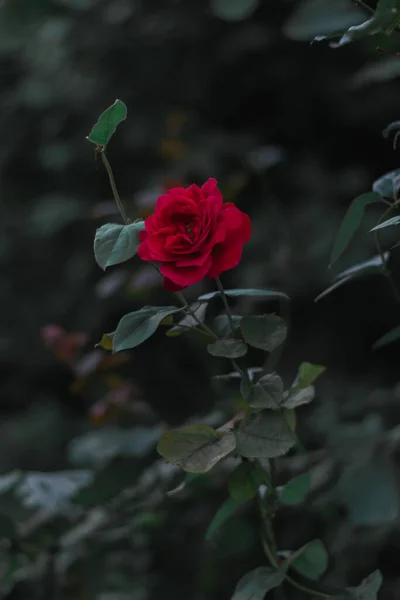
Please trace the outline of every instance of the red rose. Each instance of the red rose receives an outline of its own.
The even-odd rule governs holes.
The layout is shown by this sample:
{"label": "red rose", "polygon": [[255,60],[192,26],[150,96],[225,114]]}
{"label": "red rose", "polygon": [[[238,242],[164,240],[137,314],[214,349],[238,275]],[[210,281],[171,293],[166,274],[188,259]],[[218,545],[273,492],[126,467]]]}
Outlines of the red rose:
{"label": "red rose", "polygon": [[251,230],[249,217],[230,202],[224,203],[215,178],[210,178],[200,189],[195,183],[187,188],[178,187],[173,188],[158,198],[153,215],[145,219],[145,230],[140,233],[140,244],[138,251],[140,258],[146,261],[160,263],[160,270],[164,278],[163,287],[170,291],[178,291],[207,277],[216,278],[223,272],[237,266],[241,258],[243,244],[249,241]]}

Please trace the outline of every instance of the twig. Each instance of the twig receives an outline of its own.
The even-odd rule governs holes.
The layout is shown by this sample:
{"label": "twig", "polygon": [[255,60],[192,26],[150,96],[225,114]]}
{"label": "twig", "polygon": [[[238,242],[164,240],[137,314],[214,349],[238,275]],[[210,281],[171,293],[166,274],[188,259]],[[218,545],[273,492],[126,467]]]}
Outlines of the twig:
{"label": "twig", "polygon": [[110,183],[114,198],[125,224],[130,224],[131,222],[126,212],[118,192],[113,173],[111,166],[107,158],[104,150],[100,148],[99,152],[103,163],[105,167],[108,174]]}

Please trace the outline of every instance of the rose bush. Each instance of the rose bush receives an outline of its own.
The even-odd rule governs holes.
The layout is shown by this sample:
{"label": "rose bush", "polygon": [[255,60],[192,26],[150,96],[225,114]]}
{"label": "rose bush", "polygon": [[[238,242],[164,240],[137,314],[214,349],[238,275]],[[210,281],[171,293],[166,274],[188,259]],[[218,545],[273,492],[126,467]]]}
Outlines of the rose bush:
{"label": "rose bush", "polygon": [[164,277],[163,287],[169,291],[178,291],[205,278],[216,278],[223,272],[233,268],[240,262],[243,244],[249,240],[251,231],[250,220],[247,214],[241,211],[231,202],[224,203],[215,178],[210,178],[200,187],[193,183],[187,188],[179,187],[173,188],[157,199],[154,214],[145,219],[145,230],[140,233],[140,243],[138,254],[142,260],[159,263],[161,273]]}

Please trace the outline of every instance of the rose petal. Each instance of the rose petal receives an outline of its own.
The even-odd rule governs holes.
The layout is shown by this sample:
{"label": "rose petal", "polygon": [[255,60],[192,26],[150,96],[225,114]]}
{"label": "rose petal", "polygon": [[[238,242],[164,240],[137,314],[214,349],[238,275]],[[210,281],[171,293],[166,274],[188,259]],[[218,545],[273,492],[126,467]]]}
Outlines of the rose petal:
{"label": "rose petal", "polygon": [[235,267],[239,264],[242,256],[242,244],[231,238],[227,238],[225,242],[215,247],[212,256],[212,265],[206,277],[214,279],[222,273]]}
{"label": "rose petal", "polygon": [[211,257],[209,257],[203,266],[184,267],[177,267],[176,265],[169,263],[162,264],[160,270],[161,274],[168,278],[174,283],[183,287],[186,287],[202,280],[208,272],[212,264]]}
{"label": "rose petal", "polygon": [[177,261],[176,262],[177,267],[181,268],[182,267],[201,266],[205,264],[209,257],[211,250],[208,253],[204,252],[198,254],[198,256],[188,256],[187,258],[181,259]]}
{"label": "rose petal", "polygon": [[205,197],[212,197],[216,202],[220,207],[223,202],[223,198],[221,193],[218,187],[216,178],[209,178],[201,187],[202,192]]}

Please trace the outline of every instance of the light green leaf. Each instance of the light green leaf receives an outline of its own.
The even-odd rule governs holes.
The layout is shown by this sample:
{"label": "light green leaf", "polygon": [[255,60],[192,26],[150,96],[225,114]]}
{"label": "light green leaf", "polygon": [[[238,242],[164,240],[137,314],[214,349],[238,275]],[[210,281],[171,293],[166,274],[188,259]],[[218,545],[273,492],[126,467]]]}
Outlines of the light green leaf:
{"label": "light green leaf", "polygon": [[248,458],[271,458],[284,455],[295,444],[296,439],[290,427],[285,419],[279,413],[267,410],[246,416],[239,426],[236,432],[237,446],[237,452],[241,455]]}
{"label": "light green leaf", "polygon": [[326,371],[326,367],[321,365],[315,365],[308,362],[304,362],[300,364],[297,376],[293,385],[296,389],[303,389],[313,384],[316,379]]}
{"label": "light green leaf", "polygon": [[391,343],[399,340],[400,338],[400,326],[397,326],[379,338],[373,345],[373,349],[376,349],[384,346]]}
{"label": "light green leaf", "polygon": [[301,553],[291,564],[294,569],[302,575],[311,579],[316,580],[320,578],[327,568],[329,559],[328,554],[321,540],[317,539],[307,544]]}
{"label": "light green leaf", "polygon": [[218,462],[234,450],[236,445],[235,437],[233,433],[229,433],[223,434],[206,425],[189,425],[166,432],[161,438],[157,446],[157,450],[163,457],[167,461],[178,465],[184,470],[191,473],[204,473],[208,471]]}
{"label": "light green leaf", "polygon": [[396,121],[391,123],[384,129],[382,133],[385,138],[388,138],[391,134],[395,132],[393,143],[393,148],[396,149],[397,142],[400,134],[400,121]]}
{"label": "light green leaf", "polygon": [[95,347],[100,347],[106,350],[112,350],[112,346],[113,342],[114,332],[110,333],[103,334],[103,335],[99,343],[96,344]]}
{"label": "light green leaf", "polygon": [[242,340],[228,339],[220,339],[209,345],[208,344],[207,349],[210,354],[217,357],[221,357],[228,358],[232,359],[244,356],[247,352],[247,346]]}
{"label": "light green leaf", "polygon": [[309,473],[305,473],[297,476],[292,479],[280,489],[280,500],[285,504],[291,505],[295,505],[301,503],[306,497],[310,489],[310,477]]}
{"label": "light green leaf", "polygon": [[214,15],[222,20],[230,22],[235,22],[243,20],[250,17],[258,7],[260,0],[211,0],[211,8]]}
{"label": "light green leaf", "polygon": [[373,35],[380,33],[389,34],[398,26],[400,18],[399,14],[400,10],[399,0],[379,0],[374,14],[370,19],[359,25],[350,27],[347,31],[333,47],[337,47],[357,40],[366,36]]}
{"label": "light green leaf", "polygon": [[379,570],[375,570],[375,571],[362,581],[360,585],[354,590],[355,594],[355,600],[377,600],[378,596],[377,595],[381,587],[383,581],[381,573]]}
{"label": "light green leaf", "polygon": [[356,26],[351,26],[342,36],[337,43],[332,43],[332,47],[336,48],[355,41],[365,37],[379,33],[383,31],[384,27],[382,22],[374,17]]}
{"label": "light green leaf", "polygon": [[399,187],[400,181],[400,169],[396,169],[385,174],[376,180],[373,184],[372,188],[374,192],[378,193],[381,197],[387,198],[394,199],[396,193]]}
{"label": "light green leaf", "polygon": [[282,406],[288,409],[292,409],[303,404],[308,404],[315,398],[315,390],[312,384],[327,368],[319,364],[318,366],[308,362],[303,362],[300,366],[294,382],[289,390],[286,391],[283,396]]}
{"label": "light green leaf", "polygon": [[140,310],[129,313],[121,319],[114,334],[113,343],[113,353],[123,350],[135,348],[149,338],[157,329],[163,319],[167,316],[184,310],[173,306],[165,307],[155,307],[145,306]]}
{"label": "light green leaf", "polygon": [[310,386],[306,388],[298,389],[294,388],[289,390],[285,393],[283,397],[282,406],[288,409],[293,409],[301,405],[310,403],[315,397],[315,391],[314,386]]}
{"label": "light green leaf", "polygon": [[198,302],[191,305],[191,308],[195,316],[195,317],[190,314],[185,315],[181,321],[175,326],[169,329],[165,334],[170,337],[174,337],[179,335],[199,325],[199,320],[202,324],[205,319],[207,308],[207,304]]}
{"label": "light green leaf", "polygon": [[241,500],[237,500],[230,496],[227,500],[226,499],[214,516],[205,534],[205,539],[210,540],[217,530],[220,527],[230,518],[236,513],[243,507],[243,503]]}
{"label": "light green leaf", "polygon": [[[258,297],[261,299],[266,299],[277,300],[281,299],[285,300],[289,300],[289,297],[284,293],[276,291],[256,289],[250,289],[231,289],[225,290],[225,294],[230,297],[250,296],[254,297]],[[207,301],[215,297],[220,295],[220,291],[217,291],[204,294],[197,299],[200,301]]]}
{"label": "light green leaf", "polygon": [[252,408],[267,408],[276,409],[279,407],[283,394],[283,383],[281,378],[275,373],[263,375],[255,384],[248,384],[246,380],[242,380],[241,385],[241,394],[247,401]]}
{"label": "light green leaf", "polygon": [[[230,322],[226,314],[218,315],[214,320],[213,325],[213,329],[218,336],[225,337],[229,337],[232,333],[231,329]],[[232,315],[232,320],[236,330],[239,326],[240,322],[242,318],[242,316]]]}
{"label": "light green leaf", "polygon": [[111,106],[103,112],[87,138],[87,140],[99,146],[106,146],[114,133],[119,123],[126,119],[127,113],[127,109],[124,103],[117,99],[112,106]]}
{"label": "light green leaf", "polygon": [[283,408],[282,413],[282,415],[289,426],[292,432],[295,433],[296,429],[297,421],[296,413],[294,409],[287,408]]}
{"label": "light green leaf", "polygon": [[[317,302],[344,284],[354,279],[379,274],[384,276],[384,272],[383,268],[384,264],[381,255],[376,256],[363,262],[358,263],[352,267],[341,272],[335,278],[335,282],[316,297],[314,302]],[[385,262],[385,264],[390,257],[390,252],[385,252],[383,257]]]}
{"label": "light green leaf", "polygon": [[139,231],[144,230],[146,224],[142,221],[126,225],[121,225],[108,223],[97,229],[94,244],[94,251],[96,260],[99,266],[105,270],[107,267],[121,263],[128,260],[134,256],[140,243],[139,238]]}
{"label": "light green leaf", "polygon": [[263,600],[268,591],[279,586],[285,578],[286,570],[284,569],[275,570],[270,567],[266,567],[259,567],[243,576],[238,583],[231,600]]}
{"label": "light green leaf", "polygon": [[396,217],[391,218],[377,225],[369,231],[372,232],[385,228],[389,226],[398,225],[400,224],[400,216],[396,216]]}
{"label": "light green leaf", "polygon": [[228,486],[231,497],[238,501],[244,502],[256,496],[259,486],[264,482],[262,474],[255,464],[248,461],[239,464],[232,472],[229,477]]}
{"label": "light green leaf", "polygon": [[368,192],[357,197],[351,204],[345,215],[335,239],[333,248],[331,253],[330,262],[331,265],[338,260],[338,259],[344,252],[361,223],[365,209],[367,205],[381,201],[379,194],[372,192]]}
{"label": "light green leaf", "polygon": [[363,20],[364,13],[357,8],[353,3],[350,3],[346,0],[336,0],[333,2],[330,0],[303,0],[303,2],[295,3],[294,10],[284,27],[284,34],[291,39],[300,41],[311,40],[316,36],[321,35],[327,35],[338,32],[343,31],[352,25]]}
{"label": "light green leaf", "polygon": [[242,318],[240,325],[244,340],[253,347],[266,351],[271,352],[282,344],[286,337],[287,333],[287,327],[285,321],[280,317],[276,315],[266,315],[257,316],[248,316]]}

